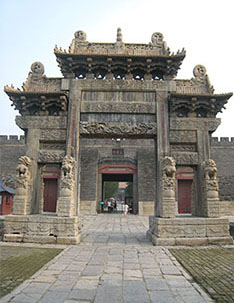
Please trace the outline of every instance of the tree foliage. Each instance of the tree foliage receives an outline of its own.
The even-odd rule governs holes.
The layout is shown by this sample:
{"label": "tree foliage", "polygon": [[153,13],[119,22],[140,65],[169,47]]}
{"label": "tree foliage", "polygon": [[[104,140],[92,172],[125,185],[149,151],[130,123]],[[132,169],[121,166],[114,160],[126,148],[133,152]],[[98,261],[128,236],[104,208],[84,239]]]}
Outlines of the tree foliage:
{"label": "tree foliage", "polygon": [[126,197],[132,197],[133,195],[133,183],[132,182],[128,182],[128,186],[126,187],[125,194]]}
{"label": "tree foliage", "polygon": [[118,194],[118,182],[109,181],[105,181],[107,182],[104,182],[104,199],[107,199],[113,197],[113,198],[117,198]]}

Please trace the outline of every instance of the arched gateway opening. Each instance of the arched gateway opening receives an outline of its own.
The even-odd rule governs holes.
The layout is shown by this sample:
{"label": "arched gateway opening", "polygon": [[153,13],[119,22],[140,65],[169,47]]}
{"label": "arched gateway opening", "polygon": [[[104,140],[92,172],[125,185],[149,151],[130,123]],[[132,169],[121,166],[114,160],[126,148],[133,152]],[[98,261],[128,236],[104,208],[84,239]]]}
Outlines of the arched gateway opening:
{"label": "arched gateway opening", "polygon": [[[121,204],[126,203],[129,205],[130,212],[136,214],[138,213],[138,207],[136,189],[136,168],[131,165],[118,165],[105,165],[101,166],[98,170],[99,175],[101,178],[101,200],[105,202],[111,198],[115,200],[113,211],[121,211]],[[105,211],[105,208],[98,205],[98,211]],[[111,191],[109,190],[112,186],[113,188]]]}

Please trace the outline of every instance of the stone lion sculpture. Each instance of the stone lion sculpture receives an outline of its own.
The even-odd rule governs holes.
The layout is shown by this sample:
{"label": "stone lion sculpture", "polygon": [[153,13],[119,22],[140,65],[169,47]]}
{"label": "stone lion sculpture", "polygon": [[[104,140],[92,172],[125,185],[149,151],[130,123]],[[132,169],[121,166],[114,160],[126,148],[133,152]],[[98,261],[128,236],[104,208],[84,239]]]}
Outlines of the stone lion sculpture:
{"label": "stone lion sculpture", "polygon": [[26,177],[28,175],[29,169],[30,164],[31,166],[31,161],[29,157],[25,156],[21,156],[18,160],[18,164],[17,169],[18,177],[23,178],[21,177]]}
{"label": "stone lion sculpture", "polygon": [[168,191],[174,190],[175,186],[175,179],[176,165],[175,160],[171,157],[164,157],[162,161],[162,189]]}
{"label": "stone lion sculpture", "polygon": [[211,159],[208,159],[204,164],[204,175],[205,179],[210,180],[216,180],[217,170],[215,161]]}
{"label": "stone lion sculpture", "polygon": [[63,196],[70,195],[71,190],[73,189],[74,181],[74,167],[75,161],[73,157],[69,156],[65,156],[63,159],[62,163],[61,172],[60,188],[61,188],[60,194]]}
{"label": "stone lion sculpture", "polygon": [[63,176],[65,177],[72,176],[73,172],[74,159],[70,156],[65,156],[62,162],[62,168]]}
{"label": "stone lion sculpture", "polygon": [[174,159],[171,157],[165,157],[162,162],[162,171],[164,176],[168,178],[174,178],[175,176],[176,168],[175,164],[176,164]]}

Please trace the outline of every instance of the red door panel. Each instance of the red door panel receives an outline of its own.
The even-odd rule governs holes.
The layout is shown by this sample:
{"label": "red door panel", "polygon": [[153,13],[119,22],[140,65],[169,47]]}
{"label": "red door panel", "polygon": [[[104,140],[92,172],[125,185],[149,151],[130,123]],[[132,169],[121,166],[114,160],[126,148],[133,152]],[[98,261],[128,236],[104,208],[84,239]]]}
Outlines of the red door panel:
{"label": "red door panel", "polygon": [[178,180],[178,213],[182,214],[185,213],[191,213],[191,198],[192,184],[192,180]]}
{"label": "red door panel", "polygon": [[56,212],[57,194],[57,179],[44,179],[44,211],[47,212]]}

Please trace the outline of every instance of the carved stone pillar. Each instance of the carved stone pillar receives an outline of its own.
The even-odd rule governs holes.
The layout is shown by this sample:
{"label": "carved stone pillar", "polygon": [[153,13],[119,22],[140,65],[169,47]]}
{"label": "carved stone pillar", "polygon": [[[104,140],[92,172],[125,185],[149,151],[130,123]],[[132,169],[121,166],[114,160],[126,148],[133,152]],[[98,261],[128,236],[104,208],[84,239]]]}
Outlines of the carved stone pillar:
{"label": "carved stone pillar", "polygon": [[216,217],[220,217],[219,201],[218,190],[218,182],[216,178],[217,171],[216,164],[213,160],[209,159],[209,160],[203,162],[202,165],[203,177],[202,198],[203,196],[202,203],[202,215],[205,217],[210,217],[212,218]]}
{"label": "carved stone pillar", "polygon": [[27,215],[31,214],[31,208],[32,210],[31,203],[31,185],[32,185],[30,168],[31,166],[31,161],[29,157],[25,156],[21,156],[18,161],[17,171],[16,182],[17,180],[16,190],[16,194],[14,198],[13,210],[13,214],[16,215]]}
{"label": "carved stone pillar", "polygon": [[61,177],[59,185],[59,195],[57,203],[57,209],[56,213],[60,216],[66,216],[70,217],[75,215],[74,193],[74,175],[75,159],[70,156],[65,156],[62,163],[61,173]]}
{"label": "carved stone pillar", "polygon": [[161,187],[160,189],[161,199],[159,202],[159,216],[163,218],[172,218],[176,216],[176,210],[175,189],[175,171],[176,173],[175,160],[171,157],[165,157],[162,159],[161,166]]}
{"label": "carved stone pillar", "polygon": [[156,193],[157,191],[155,206],[155,217],[162,216],[162,201],[163,197],[160,195],[162,194],[161,190],[162,186],[161,173],[162,169],[161,164],[164,157],[169,155],[169,133],[168,110],[168,94],[167,89],[161,91],[157,91],[157,100],[156,104],[157,112],[156,116],[157,126],[156,150],[156,174],[157,172],[156,181]]}
{"label": "carved stone pillar", "polygon": [[[29,127],[28,129],[27,127],[26,145],[27,147],[26,154],[31,160],[30,175],[31,173],[31,186],[29,194],[29,198],[31,202],[31,213],[38,213],[38,199],[37,195],[38,181],[38,157],[39,149],[40,133],[40,129],[34,128]],[[27,122],[27,117],[26,120]]]}

